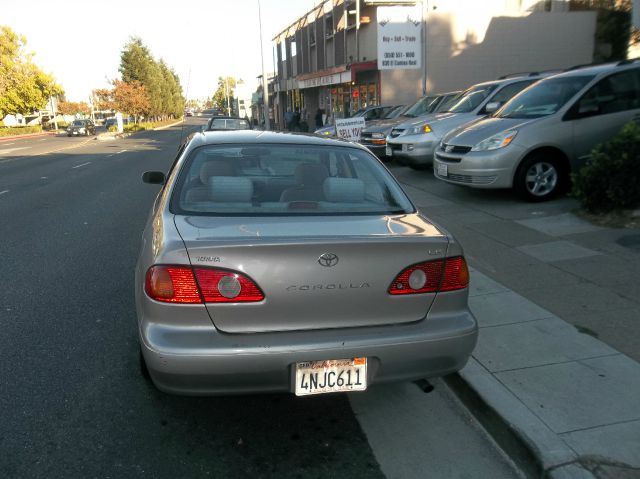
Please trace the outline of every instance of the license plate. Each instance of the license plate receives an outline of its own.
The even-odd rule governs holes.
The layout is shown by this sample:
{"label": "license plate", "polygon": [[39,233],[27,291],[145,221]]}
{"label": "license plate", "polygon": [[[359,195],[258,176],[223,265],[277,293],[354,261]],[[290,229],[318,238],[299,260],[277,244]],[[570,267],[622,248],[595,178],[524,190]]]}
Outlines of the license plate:
{"label": "license plate", "polygon": [[438,165],[437,163],[437,174],[440,176],[447,177],[448,175],[448,165],[439,163]]}
{"label": "license plate", "polygon": [[389,157],[393,156],[392,148],[390,146],[386,146],[385,151],[386,156],[390,156]]}
{"label": "license plate", "polygon": [[367,363],[366,358],[312,361],[296,363],[296,378],[295,395],[300,396],[335,392],[358,391],[366,389],[367,373],[366,375]]}

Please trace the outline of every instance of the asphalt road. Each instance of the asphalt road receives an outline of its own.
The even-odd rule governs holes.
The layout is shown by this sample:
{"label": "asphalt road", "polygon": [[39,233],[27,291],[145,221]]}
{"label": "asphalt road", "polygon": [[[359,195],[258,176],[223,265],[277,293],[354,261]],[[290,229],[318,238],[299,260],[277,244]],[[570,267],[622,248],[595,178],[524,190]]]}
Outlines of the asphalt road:
{"label": "asphalt road", "polygon": [[205,120],[193,117],[183,131],[177,127],[109,142],[61,137],[0,143],[0,478],[62,477],[103,478],[138,477],[331,477],[360,478],[391,477],[518,477],[518,473],[444,385],[438,382],[435,391],[426,395],[412,383],[373,388],[356,396],[334,395],[299,399],[289,394],[214,398],[175,397],[160,393],[141,377],[138,362],[133,290],[133,272],[144,219],[159,188],[140,182],[141,173],[152,169],[166,170],[173,159],[181,136],[198,128]]}

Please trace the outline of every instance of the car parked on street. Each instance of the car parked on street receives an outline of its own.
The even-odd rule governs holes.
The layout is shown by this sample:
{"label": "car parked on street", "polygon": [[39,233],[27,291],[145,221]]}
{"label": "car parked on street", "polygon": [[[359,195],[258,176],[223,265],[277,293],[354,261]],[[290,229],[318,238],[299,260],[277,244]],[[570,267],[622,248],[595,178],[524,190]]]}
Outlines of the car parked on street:
{"label": "car parked on street", "polygon": [[456,371],[465,365],[477,341],[477,324],[467,304],[469,275],[461,246],[449,233],[429,220],[411,202],[395,179],[366,148],[354,143],[303,135],[249,131],[194,133],[183,146],[168,174],[147,171],[142,178],[148,183],[163,184],[147,221],[136,269],[135,290],[141,359],[155,386],[166,392],[191,395],[287,391],[300,395],[363,390],[373,384],[436,377]]}
{"label": "car parked on street", "polygon": [[430,115],[395,126],[386,138],[387,144],[385,152],[387,156],[392,156],[397,162],[417,169],[421,169],[432,165],[434,152],[441,139],[450,131],[464,124],[494,112],[520,91],[541,79],[543,75],[534,73],[529,75],[486,82],[475,85],[466,90],[451,107],[440,113]]}
{"label": "car parked on street", "polygon": [[74,121],[66,128],[67,137],[83,135],[84,136],[95,135],[95,124],[89,119],[79,119]]}
{"label": "car parked on street", "polygon": [[388,160],[391,158],[386,155],[386,138],[390,133],[393,127],[397,125],[416,118],[448,109],[452,105],[454,100],[459,96],[460,92],[450,92],[441,94],[422,97],[398,115],[393,117],[387,117],[380,121],[372,122],[362,131],[360,143],[369,148],[377,156],[383,160]]}
{"label": "car parked on street", "polygon": [[[390,111],[398,105],[373,105],[360,110],[351,116],[351,118],[364,117],[365,122],[382,119]],[[336,137],[336,130],[335,125],[325,125],[325,126],[314,131],[314,134],[320,136],[334,138]]]}
{"label": "car parked on street", "polygon": [[571,173],[585,163],[594,147],[612,137],[629,121],[640,121],[640,64],[633,61],[623,61],[618,63],[576,69],[547,78],[523,91],[490,117],[464,126],[447,134],[435,152],[434,173],[437,178],[448,182],[482,188],[514,188],[527,200],[538,201],[550,199],[567,188]]}
{"label": "car parked on street", "polygon": [[228,130],[244,130],[251,129],[251,123],[246,119],[237,117],[223,116],[217,116],[209,119],[206,129],[209,131]]}

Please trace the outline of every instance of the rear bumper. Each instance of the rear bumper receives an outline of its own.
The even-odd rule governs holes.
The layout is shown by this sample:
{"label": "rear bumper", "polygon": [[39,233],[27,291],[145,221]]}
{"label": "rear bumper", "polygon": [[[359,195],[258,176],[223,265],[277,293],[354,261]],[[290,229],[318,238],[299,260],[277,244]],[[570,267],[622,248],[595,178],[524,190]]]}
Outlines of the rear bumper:
{"label": "rear bumper", "polygon": [[142,321],[140,332],[142,351],[153,382],[161,390],[169,393],[189,395],[205,395],[274,392],[292,392],[295,363],[303,361],[360,357],[368,357],[368,384],[436,377],[454,372],[464,367],[477,341],[477,324],[469,310],[451,311],[446,292],[436,299],[426,320],[400,325],[306,331],[245,334],[224,334],[214,328],[176,327]]}

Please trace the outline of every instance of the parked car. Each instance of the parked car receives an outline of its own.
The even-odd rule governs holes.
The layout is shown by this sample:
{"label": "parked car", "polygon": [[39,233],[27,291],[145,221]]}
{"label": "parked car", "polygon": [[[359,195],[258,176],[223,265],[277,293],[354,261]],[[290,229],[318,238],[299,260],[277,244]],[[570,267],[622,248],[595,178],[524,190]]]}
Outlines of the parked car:
{"label": "parked car", "polygon": [[74,120],[66,129],[68,137],[82,135],[86,136],[95,134],[95,124],[91,120],[87,119],[80,119],[78,120]]}
{"label": "parked car", "polygon": [[577,69],[547,78],[523,91],[490,117],[460,128],[446,135],[435,154],[434,171],[436,177],[448,182],[482,188],[514,188],[527,200],[540,201],[552,198],[568,186],[571,172],[583,165],[596,145],[614,136],[626,122],[640,120],[640,63],[624,61],[619,63]]}
{"label": "parked car", "polygon": [[377,156],[385,161],[391,158],[386,155],[386,138],[390,133],[393,127],[397,125],[416,118],[441,111],[450,107],[455,99],[460,95],[460,92],[451,92],[446,93],[422,97],[398,115],[393,117],[386,117],[382,121],[368,123],[366,128],[362,132],[360,142],[371,150]]}
{"label": "parked car", "polygon": [[216,117],[212,117],[208,122],[206,129],[210,131],[223,130],[244,130],[251,129],[251,125],[248,120],[244,119],[245,118],[233,117],[218,116]]}
{"label": "parked car", "polygon": [[310,136],[270,132],[238,131],[193,134],[181,149],[169,173],[147,172],[142,178],[148,183],[164,184],[148,218],[136,267],[135,296],[142,364],[157,387],[166,392],[190,395],[287,391],[300,395],[364,390],[372,384],[440,376],[463,368],[476,344],[477,325],[467,303],[469,275],[461,246],[452,236],[418,211],[393,177],[367,149],[358,144]]}
{"label": "parked car", "polygon": [[544,76],[536,73],[526,76],[480,83],[466,90],[455,103],[445,111],[427,116],[395,126],[387,137],[386,156],[392,156],[401,164],[405,164],[418,169],[432,165],[434,152],[442,137],[452,130],[459,126],[494,112],[515,95]]}
{"label": "parked car", "polygon": [[[351,116],[351,118],[364,117],[365,121],[366,122],[383,118],[390,110],[398,105],[373,105],[360,110]],[[335,125],[327,125],[314,131],[314,134],[325,137],[329,137],[333,138],[336,137],[336,130]]]}
{"label": "parked car", "polygon": [[[109,127],[117,125],[117,121],[115,117],[111,117],[113,118],[107,118],[104,123],[105,129],[109,130]],[[123,125],[126,125],[134,121],[133,118],[123,118]]]}

